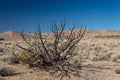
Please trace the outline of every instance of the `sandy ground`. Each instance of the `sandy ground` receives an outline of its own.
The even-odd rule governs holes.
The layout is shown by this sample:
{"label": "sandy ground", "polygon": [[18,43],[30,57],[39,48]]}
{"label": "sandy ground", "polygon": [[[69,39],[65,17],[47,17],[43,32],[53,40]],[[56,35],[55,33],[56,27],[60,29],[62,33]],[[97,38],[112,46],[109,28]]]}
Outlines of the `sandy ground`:
{"label": "sandy ground", "polygon": [[[83,67],[80,73],[81,75],[81,77],[77,77],[71,76],[71,79],[67,78],[63,78],[63,80],[119,80],[120,78],[120,74],[116,74],[114,69],[116,68],[114,67],[119,67],[120,65],[120,64],[108,62],[101,61],[99,62],[87,62],[83,64]],[[20,64],[16,64],[18,65],[6,65],[6,67],[8,67],[16,71],[14,72],[18,74],[16,74],[11,76],[3,77],[7,80],[34,80],[32,79],[38,80],[42,80],[43,78],[47,78],[44,80],[59,80],[59,78],[55,78],[55,79],[51,76],[48,75],[50,74],[46,72],[38,69],[31,69],[24,65],[24,66]],[[41,79],[36,79],[39,78]]]}
{"label": "sandy ground", "polygon": [[[120,74],[116,74],[115,71],[116,68],[120,68],[119,57],[116,58],[118,58],[117,60],[119,61],[112,61],[112,55],[118,55],[120,51],[120,40],[118,39],[104,39],[99,38],[95,39],[89,39],[81,41],[79,47],[77,50],[80,55],[85,56],[83,57],[82,66],[82,70],[78,73],[82,76],[81,77],[77,77],[71,76],[71,79],[65,77],[63,80],[120,80]],[[14,70],[16,74],[14,75],[7,76],[2,78],[6,80],[59,80],[59,78],[55,78],[49,75],[50,74],[46,72],[48,71],[44,71],[39,69],[34,68],[30,68],[26,65],[18,64],[10,64],[4,60],[3,62],[2,58],[5,58],[11,54],[5,53],[7,54],[1,54],[0,57],[0,65],[4,65],[4,66]],[[99,58],[95,58],[97,57],[106,56],[105,53],[109,53],[110,55],[110,57],[104,58],[105,57]],[[12,46],[8,44],[7,45],[9,49]],[[11,41],[10,43],[12,43]],[[2,46],[3,48],[3,45]],[[83,54],[80,54],[81,53]]]}

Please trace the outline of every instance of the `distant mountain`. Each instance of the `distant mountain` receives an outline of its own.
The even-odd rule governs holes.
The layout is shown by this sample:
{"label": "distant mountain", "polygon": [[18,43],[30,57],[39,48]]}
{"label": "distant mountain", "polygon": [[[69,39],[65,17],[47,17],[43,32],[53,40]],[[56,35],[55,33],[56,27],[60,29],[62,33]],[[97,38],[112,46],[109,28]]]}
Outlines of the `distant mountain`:
{"label": "distant mountain", "polygon": [[11,38],[9,39],[20,37],[21,33],[22,32],[12,31],[9,31],[5,32],[1,34],[0,33],[0,38],[8,39]]}
{"label": "distant mountain", "polygon": [[[87,38],[100,37],[120,37],[120,30],[86,30],[84,37]],[[9,31],[5,32],[1,34],[0,33],[0,38],[7,39],[19,39],[21,35],[21,32],[13,31]],[[53,37],[53,34],[46,35],[48,34],[44,33],[43,36]],[[65,31],[66,33],[69,31]],[[26,34],[29,35],[29,33]],[[31,33],[32,35],[34,34],[32,33]]]}
{"label": "distant mountain", "polygon": [[120,30],[87,30],[86,33],[87,37],[88,35],[91,36],[89,35],[94,36],[103,36],[116,35],[120,35]]}

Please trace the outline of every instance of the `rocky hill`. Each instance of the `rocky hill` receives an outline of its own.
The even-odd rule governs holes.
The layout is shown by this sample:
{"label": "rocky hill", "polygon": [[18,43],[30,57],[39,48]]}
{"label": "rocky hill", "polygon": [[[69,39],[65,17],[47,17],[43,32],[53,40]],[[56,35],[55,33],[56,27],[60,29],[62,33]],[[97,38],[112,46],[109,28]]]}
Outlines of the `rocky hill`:
{"label": "rocky hill", "polygon": [[16,31],[7,31],[5,32],[1,34],[0,33],[0,38],[7,39],[11,39],[18,38],[19,37],[21,33]]}

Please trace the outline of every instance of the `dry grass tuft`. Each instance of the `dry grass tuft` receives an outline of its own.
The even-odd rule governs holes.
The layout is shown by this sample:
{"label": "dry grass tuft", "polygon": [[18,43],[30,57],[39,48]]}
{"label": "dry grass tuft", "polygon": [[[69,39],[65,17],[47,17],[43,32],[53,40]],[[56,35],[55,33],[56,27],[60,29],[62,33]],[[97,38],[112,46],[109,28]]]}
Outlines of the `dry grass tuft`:
{"label": "dry grass tuft", "polygon": [[32,61],[37,54],[36,53],[32,53],[24,50],[22,50],[20,55],[17,55],[18,59],[19,57],[20,63],[25,64],[30,62],[28,61]]}
{"label": "dry grass tuft", "polygon": [[79,63],[79,59],[76,57],[72,57],[70,61],[71,63],[75,64]]}

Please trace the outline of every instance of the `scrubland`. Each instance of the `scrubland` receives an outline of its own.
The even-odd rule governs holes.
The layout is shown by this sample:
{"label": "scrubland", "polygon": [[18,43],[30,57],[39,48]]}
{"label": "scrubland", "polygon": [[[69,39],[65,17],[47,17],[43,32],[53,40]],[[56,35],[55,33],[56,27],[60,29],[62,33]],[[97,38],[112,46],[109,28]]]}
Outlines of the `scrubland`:
{"label": "scrubland", "polygon": [[[76,53],[79,54],[72,59],[70,60],[72,60],[74,64],[78,63],[78,62],[82,64],[82,68],[80,72],[81,77],[77,77],[71,76],[71,80],[119,80],[120,78],[120,39],[118,38],[106,38],[100,37],[98,38],[84,38],[77,44],[78,46],[76,50]],[[8,41],[1,41],[0,44],[0,80],[59,80],[58,75],[54,76],[54,77],[50,75],[47,71],[44,71],[40,69],[36,68],[30,68],[28,65],[20,63],[15,57],[12,53],[13,48],[16,43],[16,41],[10,41],[6,40]],[[62,80],[70,80],[70,79],[66,77]],[[18,42],[22,44],[22,41],[20,41]]]}

